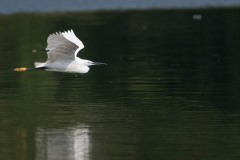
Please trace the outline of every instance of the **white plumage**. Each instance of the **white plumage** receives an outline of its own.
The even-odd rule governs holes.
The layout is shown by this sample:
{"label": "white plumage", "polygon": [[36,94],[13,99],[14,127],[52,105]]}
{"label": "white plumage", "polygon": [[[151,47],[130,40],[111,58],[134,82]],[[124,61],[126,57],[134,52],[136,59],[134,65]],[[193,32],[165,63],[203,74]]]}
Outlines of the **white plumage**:
{"label": "white plumage", "polygon": [[16,68],[15,71],[25,71],[37,69],[43,69],[49,71],[67,72],[74,73],[87,73],[89,70],[89,66],[94,65],[104,64],[106,63],[94,62],[77,57],[77,53],[82,49],[84,48],[84,46],[82,42],[76,37],[72,29],[68,31],[62,32],[57,32],[49,35],[47,42],[48,44],[46,48],[48,57],[46,62],[42,63],[40,62],[34,62],[35,68],[31,69],[25,68]]}

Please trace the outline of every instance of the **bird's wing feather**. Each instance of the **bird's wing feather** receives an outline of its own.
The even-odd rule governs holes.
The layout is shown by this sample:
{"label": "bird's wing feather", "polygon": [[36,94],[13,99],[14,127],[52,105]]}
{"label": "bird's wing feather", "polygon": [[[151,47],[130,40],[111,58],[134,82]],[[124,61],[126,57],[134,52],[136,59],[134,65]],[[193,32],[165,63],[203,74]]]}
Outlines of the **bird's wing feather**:
{"label": "bird's wing feather", "polygon": [[[66,39],[75,44],[79,47],[78,50],[78,51],[84,48],[84,46],[82,42],[76,37],[73,31],[74,30],[71,30],[67,31],[62,33],[62,34]],[[78,52],[75,52],[75,54],[76,56]]]}
{"label": "bird's wing feather", "polygon": [[70,60],[74,60],[79,50],[80,50],[84,47],[81,41],[77,38],[72,30],[71,31],[61,32],[52,34],[48,37],[47,42],[48,44],[46,49],[48,52],[47,51],[48,57],[48,61],[53,62],[53,61]]}

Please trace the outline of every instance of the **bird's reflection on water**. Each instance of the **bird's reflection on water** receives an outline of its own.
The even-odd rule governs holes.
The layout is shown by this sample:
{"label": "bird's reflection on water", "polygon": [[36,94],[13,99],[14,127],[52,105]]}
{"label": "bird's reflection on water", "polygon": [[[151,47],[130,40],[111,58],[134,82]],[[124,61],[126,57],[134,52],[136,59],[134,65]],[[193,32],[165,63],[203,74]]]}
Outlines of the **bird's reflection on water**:
{"label": "bird's reflection on water", "polygon": [[51,160],[55,159],[60,160],[88,160],[89,158],[90,140],[89,132],[89,128],[87,126],[83,125],[79,125],[72,128],[43,128],[39,127],[36,131],[36,159],[39,160]]}

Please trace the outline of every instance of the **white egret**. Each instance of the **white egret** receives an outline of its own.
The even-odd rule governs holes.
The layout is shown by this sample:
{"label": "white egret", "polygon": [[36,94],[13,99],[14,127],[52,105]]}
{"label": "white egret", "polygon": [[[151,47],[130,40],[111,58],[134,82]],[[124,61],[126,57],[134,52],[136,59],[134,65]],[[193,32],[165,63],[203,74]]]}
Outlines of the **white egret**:
{"label": "white egret", "polygon": [[90,70],[89,66],[96,65],[105,64],[106,66],[106,63],[97,62],[93,62],[89,60],[82,59],[78,57],[77,58],[77,54],[82,48],[83,50],[84,46],[82,42],[76,37],[72,29],[68,31],[50,34],[47,40],[48,45],[46,49],[48,57],[46,62],[42,63],[38,62],[34,62],[35,68],[27,68],[23,67],[14,69],[14,71],[21,72],[33,70],[42,69],[48,71],[66,72],[73,73],[86,73]]}

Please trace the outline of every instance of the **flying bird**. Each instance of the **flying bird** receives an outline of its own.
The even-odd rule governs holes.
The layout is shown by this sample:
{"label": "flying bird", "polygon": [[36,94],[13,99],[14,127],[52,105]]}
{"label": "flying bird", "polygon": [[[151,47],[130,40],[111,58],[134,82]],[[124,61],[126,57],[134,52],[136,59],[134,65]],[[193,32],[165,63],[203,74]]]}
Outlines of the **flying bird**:
{"label": "flying bird", "polygon": [[35,68],[29,68],[23,67],[14,69],[14,71],[21,72],[33,70],[39,70],[54,71],[58,72],[79,73],[86,73],[90,70],[89,66],[96,65],[106,65],[106,63],[96,62],[92,62],[92,61],[79,58],[77,55],[80,50],[84,48],[84,46],[82,42],[76,37],[72,29],[64,32],[57,32],[49,35],[47,42],[48,44],[46,48],[48,57],[46,62],[41,63],[41,62],[34,62]]}

